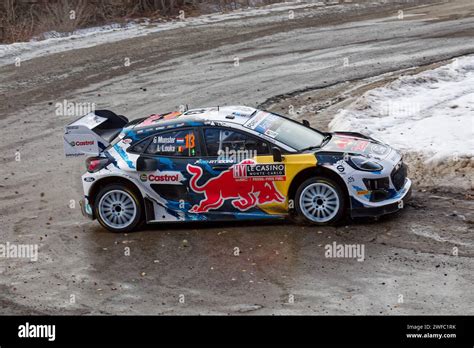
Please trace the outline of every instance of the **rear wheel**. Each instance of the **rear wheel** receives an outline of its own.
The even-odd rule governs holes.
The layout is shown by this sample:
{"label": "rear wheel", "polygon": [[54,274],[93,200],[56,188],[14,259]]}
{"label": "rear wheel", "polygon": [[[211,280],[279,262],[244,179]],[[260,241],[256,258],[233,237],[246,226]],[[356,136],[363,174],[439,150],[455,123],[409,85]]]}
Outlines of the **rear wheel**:
{"label": "rear wheel", "polygon": [[295,195],[296,211],[300,219],[307,223],[318,225],[324,225],[333,224],[339,221],[343,217],[345,206],[345,197],[339,186],[332,180],[322,177],[314,177],[303,182],[299,187]]}
{"label": "rear wheel", "polygon": [[110,231],[115,232],[128,232],[137,228],[142,222],[142,214],[143,210],[141,200],[135,192],[129,188],[123,185],[111,184],[113,185],[108,185],[101,189],[97,196],[94,207],[95,211],[95,215],[101,225]]}

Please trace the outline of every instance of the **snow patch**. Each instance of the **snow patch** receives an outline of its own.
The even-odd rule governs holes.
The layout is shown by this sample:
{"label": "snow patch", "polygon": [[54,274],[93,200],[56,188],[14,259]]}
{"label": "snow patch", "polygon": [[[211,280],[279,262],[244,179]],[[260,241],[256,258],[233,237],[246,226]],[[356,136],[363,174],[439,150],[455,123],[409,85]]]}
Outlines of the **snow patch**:
{"label": "snow patch", "polygon": [[450,236],[442,236],[430,226],[414,225],[410,228],[411,232],[419,236],[427,238],[432,239],[438,242],[455,244],[458,245],[472,247],[474,245],[473,243],[461,241],[455,234],[463,231],[459,231],[445,232]]}
{"label": "snow patch", "polygon": [[347,109],[339,111],[329,125],[330,130],[349,130],[363,133],[384,141],[403,152],[405,160],[411,168],[410,176],[419,184],[426,185],[456,186],[465,189],[472,189],[474,163],[473,159],[474,147],[474,56],[466,56],[456,59],[450,64],[412,76],[404,76],[384,86],[367,92],[350,105]]}
{"label": "snow patch", "polygon": [[125,25],[114,24],[77,30],[71,33],[67,33],[49,32],[42,35],[45,39],[43,41],[36,38],[28,42],[21,42],[4,45],[0,45],[0,66],[14,64],[17,57],[24,61],[51,54],[77,49],[90,47],[98,45],[147,35],[153,33],[189,26],[198,26],[211,24],[225,21],[242,19],[247,17],[262,16],[274,13],[281,12],[288,17],[288,11],[292,10],[327,6],[321,2],[284,2],[255,8],[250,8],[240,9],[226,13],[215,13],[182,19],[175,19],[165,22],[151,22],[146,20],[141,23],[131,22]]}

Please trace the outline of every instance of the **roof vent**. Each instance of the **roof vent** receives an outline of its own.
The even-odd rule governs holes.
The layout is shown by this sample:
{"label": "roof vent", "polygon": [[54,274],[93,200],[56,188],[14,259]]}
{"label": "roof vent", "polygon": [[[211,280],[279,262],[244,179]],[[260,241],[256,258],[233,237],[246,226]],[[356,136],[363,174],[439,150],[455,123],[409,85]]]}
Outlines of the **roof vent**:
{"label": "roof vent", "polygon": [[230,115],[226,115],[225,118],[230,119],[235,119],[235,115],[229,114]]}

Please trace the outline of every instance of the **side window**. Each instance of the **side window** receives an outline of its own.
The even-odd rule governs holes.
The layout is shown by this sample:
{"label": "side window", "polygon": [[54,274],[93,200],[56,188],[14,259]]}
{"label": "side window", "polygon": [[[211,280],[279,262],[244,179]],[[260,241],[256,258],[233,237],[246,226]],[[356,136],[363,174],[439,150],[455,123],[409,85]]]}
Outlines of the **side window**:
{"label": "side window", "polygon": [[145,153],[149,154],[167,156],[173,156],[192,157],[196,156],[196,145],[197,140],[194,132],[191,128],[186,130],[183,130],[161,133],[152,137],[151,141],[146,150]]}
{"label": "side window", "polygon": [[137,153],[139,154],[143,152],[146,148],[152,139],[148,138],[147,139],[140,141],[127,150],[129,152],[133,153]]}
{"label": "side window", "polygon": [[257,154],[260,155],[265,155],[271,153],[268,144],[264,141],[250,135],[248,135],[242,132],[226,129],[212,128],[206,128],[204,134],[207,152],[209,156],[218,156],[233,151],[237,151],[248,154],[248,158],[250,158]]}

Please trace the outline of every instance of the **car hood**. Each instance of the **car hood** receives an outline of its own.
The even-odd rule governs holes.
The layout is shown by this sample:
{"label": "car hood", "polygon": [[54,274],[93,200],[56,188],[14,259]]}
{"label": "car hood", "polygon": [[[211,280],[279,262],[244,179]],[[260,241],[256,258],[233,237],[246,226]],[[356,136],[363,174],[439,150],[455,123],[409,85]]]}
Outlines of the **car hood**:
{"label": "car hood", "polygon": [[321,151],[340,152],[351,154],[358,154],[383,159],[387,158],[392,150],[389,146],[382,143],[376,140],[359,133],[347,132],[332,132],[330,141],[321,148]]}

